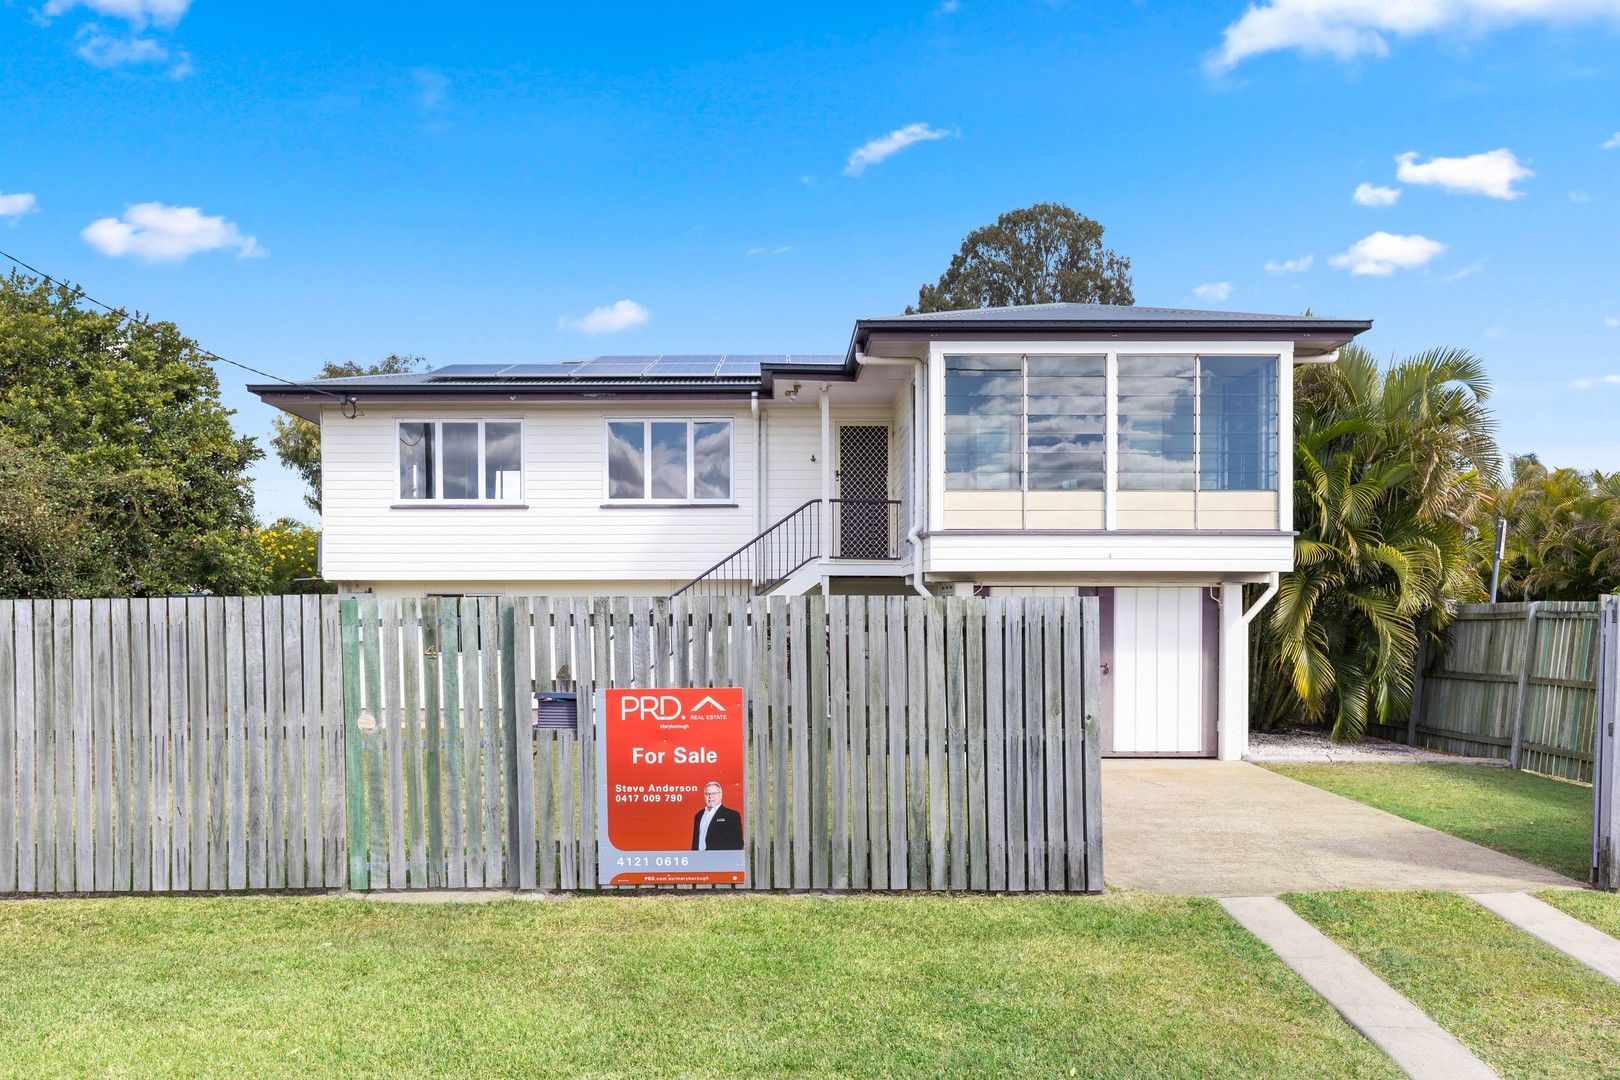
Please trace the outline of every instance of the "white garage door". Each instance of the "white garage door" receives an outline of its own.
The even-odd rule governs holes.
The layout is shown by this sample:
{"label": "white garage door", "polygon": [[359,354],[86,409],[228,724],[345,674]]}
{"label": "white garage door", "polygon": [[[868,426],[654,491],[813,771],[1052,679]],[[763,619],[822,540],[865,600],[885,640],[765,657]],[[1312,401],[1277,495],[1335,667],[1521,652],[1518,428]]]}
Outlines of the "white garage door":
{"label": "white garage door", "polygon": [[1113,594],[1111,680],[1113,715],[1109,751],[1118,754],[1165,755],[1212,755],[1214,751],[1212,648],[1214,641],[1206,641],[1206,603],[1203,588],[1116,588]]}

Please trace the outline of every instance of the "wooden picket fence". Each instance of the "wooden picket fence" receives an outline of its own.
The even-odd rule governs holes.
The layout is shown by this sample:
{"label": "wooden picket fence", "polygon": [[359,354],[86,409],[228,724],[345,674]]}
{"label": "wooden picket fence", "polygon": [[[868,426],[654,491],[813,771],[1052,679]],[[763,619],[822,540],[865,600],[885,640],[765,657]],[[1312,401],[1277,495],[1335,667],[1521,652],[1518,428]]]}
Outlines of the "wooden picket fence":
{"label": "wooden picket fence", "polygon": [[343,885],[343,772],[341,678],[336,597],[282,597],[0,601],[0,893],[325,889]]}
{"label": "wooden picket fence", "polygon": [[[293,597],[0,601],[0,893],[86,893],[411,888],[597,889],[594,693],[598,688],[740,685],[746,690],[748,884],[754,889],[1092,891],[1102,888],[1098,713],[1100,679],[1095,599],[778,598],[685,603],[645,598],[403,599]],[[579,721],[571,731],[536,728],[533,691],[576,691]]]}
{"label": "wooden picket fence", "polygon": [[[748,701],[746,828],[752,889],[1094,891],[1101,888],[1097,619],[1094,599],[942,599],[835,597],[681,603],[643,598],[345,600],[343,622],[349,727],[350,885],[355,888],[514,887],[524,889],[597,889],[597,807],[592,696],[596,688],[741,685]],[[535,689],[577,691],[580,717],[574,731],[535,730],[530,694]]]}
{"label": "wooden picket fence", "polygon": [[1373,733],[1452,753],[1504,759],[1513,767],[1584,782],[1592,782],[1597,710],[1598,602],[1539,602],[1463,605],[1449,630],[1444,653],[1421,657],[1411,713],[1404,729],[1373,728]]}

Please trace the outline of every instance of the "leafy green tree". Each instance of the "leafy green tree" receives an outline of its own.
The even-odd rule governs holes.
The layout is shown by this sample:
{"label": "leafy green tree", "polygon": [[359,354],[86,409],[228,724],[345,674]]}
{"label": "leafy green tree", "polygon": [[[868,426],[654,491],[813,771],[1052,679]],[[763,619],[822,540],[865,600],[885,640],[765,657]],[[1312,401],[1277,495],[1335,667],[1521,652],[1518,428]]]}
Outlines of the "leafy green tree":
{"label": "leafy green tree", "polygon": [[[318,513],[321,509],[320,429],[318,425],[288,414],[278,414],[273,421],[274,432],[271,442],[279,460],[302,477],[308,488],[304,496],[306,504]],[[393,354],[374,364],[365,367],[353,361],[324,364],[317,378],[335,378],[403,374],[418,370],[424,365],[422,356]]]}
{"label": "leafy green tree", "polygon": [[[1480,531],[1493,539],[1496,518],[1508,520],[1507,543],[1501,573],[1500,600],[1585,600],[1620,590],[1620,473],[1586,472],[1567,468],[1549,469],[1532,454],[1513,458],[1510,482],[1498,490],[1475,522]],[[1489,574],[1488,561],[1481,572]]]}
{"label": "leafy green tree", "polygon": [[1368,723],[1388,722],[1404,713],[1410,700],[1415,652],[1420,639],[1438,640],[1457,603],[1483,598],[1479,554],[1490,542],[1471,526],[1501,471],[1485,402],[1491,390],[1479,360],[1461,349],[1433,349],[1382,369],[1366,351],[1354,346],[1343,349],[1336,364],[1303,369],[1296,378],[1295,562],[1266,617],[1258,621],[1252,662],[1255,724],[1262,727],[1293,720],[1330,721],[1335,740],[1361,739]]}
{"label": "leafy green tree", "polygon": [[235,435],[215,374],[195,345],[170,322],[151,323],[83,307],[76,290],[15,273],[0,281],[0,481],[7,490],[0,499],[0,594],[11,596],[158,595],[195,591],[234,592],[258,589],[264,580],[253,540],[253,503],[246,470],[262,455],[251,439]]}
{"label": "leafy green tree", "polygon": [[907,307],[909,313],[1059,302],[1134,304],[1129,260],[1102,246],[1103,225],[1061,204],[1043,203],[1001,214],[995,223],[969,233],[936,284],[921,286],[916,307]]}

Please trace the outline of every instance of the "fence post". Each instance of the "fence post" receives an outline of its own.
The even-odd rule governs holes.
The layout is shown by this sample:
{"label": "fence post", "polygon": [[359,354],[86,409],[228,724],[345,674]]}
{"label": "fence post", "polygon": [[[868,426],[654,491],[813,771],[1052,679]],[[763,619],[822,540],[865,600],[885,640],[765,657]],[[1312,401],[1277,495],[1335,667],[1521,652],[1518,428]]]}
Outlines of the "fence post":
{"label": "fence post", "polygon": [[1537,613],[1541,602],[1531,602],[1527,604],[1524,627],[1524,653],[1518,680],[1509,759],[1510,768],[1516,770],[1520,768],[1524,735],[1525,716],[1530,678],[1536,660],[1535,643]]}
{"label": "fence post", "polygon": [[347,846],[349,866],[349,888],[356,891],[369,889],[369,851],[364,780],[364,749],[358,722],[361,704],[360,665],[358,623],[358,600],[351,597],[340,602],[344,728],[343,732],[347,818]]}
{"label": "fence post", "polygon": [[1407,745],[1417,746],[1417,727],[1421,719],[1421,704],[1430,647],[1427,639],[1419,641],[1415,662],[1413,689],[1407,724]]}
{"label": "fence post", "polygon": [[1620,891],[1620,752],[1616,729],[1620,719],[1620,596],[1603,597],[1599,606],[1597,697],[1595,718],[1594,819],[1591,881],[1596,887],[1610,891]]}

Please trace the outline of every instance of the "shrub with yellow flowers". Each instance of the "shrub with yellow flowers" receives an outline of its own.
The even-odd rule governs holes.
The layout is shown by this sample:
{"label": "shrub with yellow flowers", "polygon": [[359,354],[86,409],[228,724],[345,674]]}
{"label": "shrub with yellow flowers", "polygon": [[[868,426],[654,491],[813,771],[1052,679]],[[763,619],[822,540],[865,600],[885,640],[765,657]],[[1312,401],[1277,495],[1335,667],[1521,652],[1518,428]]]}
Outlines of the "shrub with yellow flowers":
{"label": "shrub with yellow flowers", "polygon": [[292,519],[284,518],[257,530],[256,537],[268,582],[268,592],[272,594],[310,593],[331,591],[331,587],[318,579],[318,556],[319,530]]}

